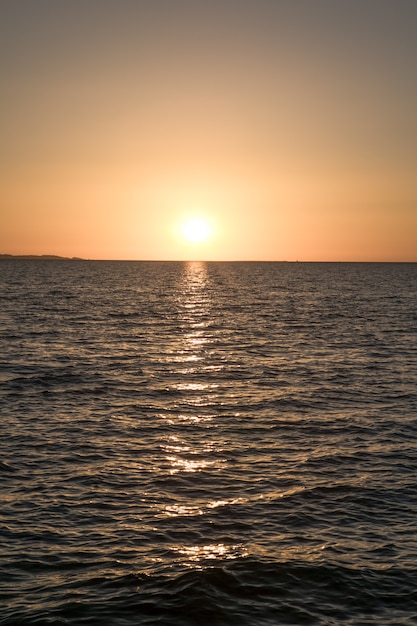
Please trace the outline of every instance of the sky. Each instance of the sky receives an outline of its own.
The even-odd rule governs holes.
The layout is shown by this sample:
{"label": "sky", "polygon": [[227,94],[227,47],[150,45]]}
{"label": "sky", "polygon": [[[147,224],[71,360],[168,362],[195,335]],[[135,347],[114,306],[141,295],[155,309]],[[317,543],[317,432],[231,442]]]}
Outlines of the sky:
{"label": "sky", "polygon": [[[0,254],[53,254],[95,259],[182,260],[417,261],[417,0],[141,0],[0,0],[0,77],[2,91],[0,125]],[[199,219],[207,236],[187,238],[187,222]]]}

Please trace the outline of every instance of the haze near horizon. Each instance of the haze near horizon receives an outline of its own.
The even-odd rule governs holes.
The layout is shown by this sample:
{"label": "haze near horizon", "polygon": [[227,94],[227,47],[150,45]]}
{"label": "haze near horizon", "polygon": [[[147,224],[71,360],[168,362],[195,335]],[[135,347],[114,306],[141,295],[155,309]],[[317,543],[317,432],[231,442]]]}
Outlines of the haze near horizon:
{"label": "haze near horizon", "polygon": [[417,3],[412,0],[292,0],[213,0],[209,3],[197,0],[109,0],[63,3],[50,0],[2,2],[0,6],[1,73],[4,97],[0,154],[2,178],[0,252],[11,254],[50,254],[102,259],[184,260],[417,261]]}

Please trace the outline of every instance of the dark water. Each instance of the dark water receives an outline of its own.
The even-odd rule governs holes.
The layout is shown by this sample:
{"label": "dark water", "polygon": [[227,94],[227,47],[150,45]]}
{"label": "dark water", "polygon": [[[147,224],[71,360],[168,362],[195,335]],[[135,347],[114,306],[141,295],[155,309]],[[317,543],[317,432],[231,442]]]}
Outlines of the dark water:
{"label": "dark water", "polygon": [[173,625],[260,626],[299,624],[354,625],[417,624],[417,264],[163,263],[4,261],[0,264],[1,308],[1,445],[0,624],[25,626],[55,624],[121,626],[149,624]]}

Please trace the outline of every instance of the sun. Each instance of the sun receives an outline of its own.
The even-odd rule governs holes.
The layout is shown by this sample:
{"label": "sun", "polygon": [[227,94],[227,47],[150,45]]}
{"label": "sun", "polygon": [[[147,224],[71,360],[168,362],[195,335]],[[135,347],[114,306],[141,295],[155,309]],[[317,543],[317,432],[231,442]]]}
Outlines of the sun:
{"label": "sun", "polygon": [[199,218],[195,218],[187,221],[182,225],[181,232],[183,237],[188,241],[192,243],[200,243],[205,241],[209,238],[212,233],[211,228],[207,221]]}

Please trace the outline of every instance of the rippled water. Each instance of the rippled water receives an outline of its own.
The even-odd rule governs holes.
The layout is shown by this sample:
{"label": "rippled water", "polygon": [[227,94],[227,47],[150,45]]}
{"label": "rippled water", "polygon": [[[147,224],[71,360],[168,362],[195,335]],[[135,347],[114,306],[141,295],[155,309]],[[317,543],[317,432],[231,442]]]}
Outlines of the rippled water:
{"label": "rippled water", "polygon": [[0,572],[2,626],[57,624],[111,626],[160,625],[269,626],[293,624],[394,625],[417,623],[417,418],[417,264],[165,263],[14,261],[0,263],[1,309],[0,397],[2,421]]}

